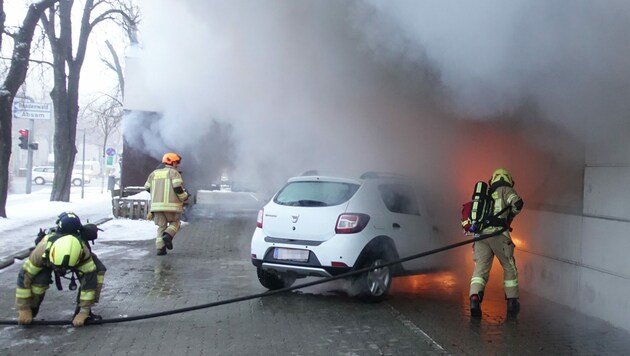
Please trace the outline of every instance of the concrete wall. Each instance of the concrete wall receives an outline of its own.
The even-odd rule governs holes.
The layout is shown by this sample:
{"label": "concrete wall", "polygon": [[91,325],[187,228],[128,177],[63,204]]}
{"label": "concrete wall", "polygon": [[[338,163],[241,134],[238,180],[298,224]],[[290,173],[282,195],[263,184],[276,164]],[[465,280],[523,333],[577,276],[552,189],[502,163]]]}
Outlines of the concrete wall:
{"label": "concrete wall", "polygon": [[630,330],[630,234],[630,146],[626,141],[615,139],[590,145],[587,150],[584,175],[583,214],[569,214],[537,210],[525,210],[519,217],[518,231],[524,231],[516,254],[523,289],[568,306],[586,314],[600,318],[625,329]]}

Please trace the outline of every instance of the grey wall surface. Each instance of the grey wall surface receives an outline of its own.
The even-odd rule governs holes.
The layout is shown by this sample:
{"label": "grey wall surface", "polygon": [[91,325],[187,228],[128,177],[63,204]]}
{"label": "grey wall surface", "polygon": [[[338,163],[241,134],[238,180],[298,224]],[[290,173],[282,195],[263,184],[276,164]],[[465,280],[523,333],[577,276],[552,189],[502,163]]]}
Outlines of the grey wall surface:
{"label": "grey wall surface", "polygon": [[522,288],[554,301],[559,302],[586,314],[600,318],[630,331],[630,274],[630,263],[627,255],[630,249],[630,144],[622,138],[611,138],[604,142],[591,143],[587,148],[584,172],[583,214],[570,214],[536,210],[525,210],[520,217],[520,224],[527,233],[518,245],[517,262],[521,274]]}

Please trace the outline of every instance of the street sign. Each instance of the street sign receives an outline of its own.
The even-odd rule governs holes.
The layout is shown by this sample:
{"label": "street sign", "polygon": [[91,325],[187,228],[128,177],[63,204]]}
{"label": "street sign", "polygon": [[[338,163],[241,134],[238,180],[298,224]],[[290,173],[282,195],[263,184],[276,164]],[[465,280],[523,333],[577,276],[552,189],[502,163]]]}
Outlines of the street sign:
{"label": "street sign", "polygon": [[106,149],[106,155],[109,156],[114,156],[116,154],[116,150],[113,148],[110,147]]}
{"label": "street sign", "polygon": [[113,160],[114,156],[108,156],[106,161],[106,165],[109,166],[113,166]]}
{"label": "street sign", "polygon": [[50,120],[52,115],[52,103],[25,102],[13,102],[13,118],[18,119],[29,119],[46,120]]}

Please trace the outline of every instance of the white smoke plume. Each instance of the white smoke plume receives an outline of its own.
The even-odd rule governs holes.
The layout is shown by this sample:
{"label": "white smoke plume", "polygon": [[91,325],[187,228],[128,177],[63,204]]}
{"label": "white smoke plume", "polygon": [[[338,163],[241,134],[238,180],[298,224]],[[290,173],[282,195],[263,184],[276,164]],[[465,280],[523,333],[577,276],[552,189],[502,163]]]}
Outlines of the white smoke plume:
{"label": "white smoke plume", "polygon": [[[132,100],[135,94],[163,116],[146,135],[144,145],[155,144],[151,151],[157,157],[166,149],[178,150],[202,166],[204,157],[224,157],[213,162],[215,172],[228,168],[233,178],[275,190],[289,177],[310,169],[355,173],[367,170],[385,170],[422,175],[429,190],[443,199],[457,198],[449,214],[457,213],[461,197],[478,179],[486,179],[494,168],[504,166],[513,171],[525,201],[546,203],[552,190],[556,205],[577,207],[580,203],[581,141],[600,139],[612,131],[627,130],[630,82],[629,3],[625,1],[596,2],[592,1],[553,2],[540,0],[506,2],[498,0],[474,1],[272,1],[149,0],[143,2],[142,53],[139,75],[145,78],[143,89],[126,95]],[[211,145],[217,121],[231,127],[221,145]],[[186,167],[188,174],[194,174],[195,167]]]}

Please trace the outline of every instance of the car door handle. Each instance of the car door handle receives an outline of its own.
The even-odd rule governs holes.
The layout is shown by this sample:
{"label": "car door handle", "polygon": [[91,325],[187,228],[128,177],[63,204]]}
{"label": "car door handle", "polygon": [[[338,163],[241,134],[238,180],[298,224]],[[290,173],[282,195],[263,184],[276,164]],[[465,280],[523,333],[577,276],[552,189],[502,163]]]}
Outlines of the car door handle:
{"label": "car door handle", "polygon": [[392,227],[395,229],[399,229],[402,227],[397,223],[393,223]]}

